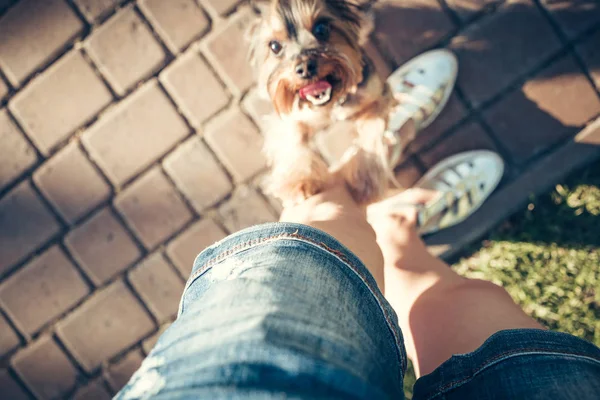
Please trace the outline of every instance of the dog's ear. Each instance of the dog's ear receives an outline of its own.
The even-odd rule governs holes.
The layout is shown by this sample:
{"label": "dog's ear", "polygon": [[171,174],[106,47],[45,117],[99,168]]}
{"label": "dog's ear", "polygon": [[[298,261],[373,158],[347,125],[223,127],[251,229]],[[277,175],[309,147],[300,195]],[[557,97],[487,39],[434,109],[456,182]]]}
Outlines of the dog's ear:
{"label": "dog's ear", "polygon": [[361,46],[365,45],[374,29],[375,25],[375,13],[373,8],[377,0],[346,0],[349,4],[357,10],[360,17],[359,42]]}
{"label": "dog's ear", "polygon": [[258,16],[264,16],[269,6],[270,1],[268,0],[249,0],[249,3],[253,12]]}
{"label": "dog's ear", "polygon": [[245,33],[245,39],[249,46],[248,59],[252,66],[256,66],[256,52],[259,39],[258,32],[263,22],[263,18],[266,14],[268,10],[269,4],[269,0],[249,0],[249,4],[256,17],[250,24]]}

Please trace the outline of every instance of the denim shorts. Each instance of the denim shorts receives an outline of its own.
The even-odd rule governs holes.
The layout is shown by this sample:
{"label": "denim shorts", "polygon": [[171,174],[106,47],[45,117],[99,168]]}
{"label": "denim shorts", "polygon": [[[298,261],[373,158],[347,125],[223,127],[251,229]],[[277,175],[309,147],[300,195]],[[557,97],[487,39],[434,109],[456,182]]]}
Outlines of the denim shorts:
{"label": "denim shorts", "polygon": [[[384,298],[368,270],[356,256],[334,238],[321,231],[299,224],[277,223],[254,227],[234,234],[206,249],[197,257],[180,303],[178,318],[164,334],[125,388],[117,395],[117,399],[230,399],[246,398],[359,399],[403,399],[403,380],[407,361],[402,336],[394,311]],[[477,350],[469,354],[455,355],[432,373],[419,379],[414,388],[414,399],[600,399],[600,349],[588,342],[566,334],[540,330],[504,330],[493,335]]]}

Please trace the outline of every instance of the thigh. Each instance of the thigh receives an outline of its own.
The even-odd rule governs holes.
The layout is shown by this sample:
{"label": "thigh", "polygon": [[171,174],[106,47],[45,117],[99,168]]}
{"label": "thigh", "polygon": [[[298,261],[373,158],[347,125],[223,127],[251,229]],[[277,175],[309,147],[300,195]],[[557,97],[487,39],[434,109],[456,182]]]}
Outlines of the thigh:
{"label": "thigh", "polygon": [[433,399],[458,400],[475,399],[479,400],[506,399],[516,400],[547,399],[564,399],[583,400],[600,398],[600,349],[592,344],[567,334],[536,329],[516,329],[501,331],[493,335],[476,351],[462,355],[455,355],[430,374],[420,378],[414,386],[414,399]]}
{"label": "thigh", "polygon": [[406,360],[401,336],[394,313],[379,291],[374,280],[360,260],[332,237],[320,231],[303,225],[278,223],[253,228],[234,235],[211,247],[198,256],[181,301],[178,319],[162,336],[139,370],[116,398],[279,398],[402,398],[402,383]]}

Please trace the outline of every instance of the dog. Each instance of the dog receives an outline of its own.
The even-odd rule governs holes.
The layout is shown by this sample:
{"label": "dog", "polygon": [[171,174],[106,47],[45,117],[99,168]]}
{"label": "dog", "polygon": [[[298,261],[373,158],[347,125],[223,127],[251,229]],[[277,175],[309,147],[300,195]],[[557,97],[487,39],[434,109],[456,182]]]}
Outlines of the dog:
{"label": "dog", "polygon": [[[363,47],[373,27],[373,20],[369,11],[374,1],[342,0],[254,0],[249,3],[258,17],[249,29],[250,49],[249,57],[256,71],[259,90],[270,99],[277,115],[270,121],[265,137],[264,151],[271,167],[269,191],[285,205],[297,203],[328,188],[341,178],[357,203],[367,205],[380,199],[388,188],[390,180],[389,147],[383,139],[388,125],[388,116],[397,103],[389,86],[380,78]],[[331,169],[310,145],[310,140],[316,133],[337,120],[349,120],[355,123],[358,135],[353,146],[344,155],[338,165]]]}

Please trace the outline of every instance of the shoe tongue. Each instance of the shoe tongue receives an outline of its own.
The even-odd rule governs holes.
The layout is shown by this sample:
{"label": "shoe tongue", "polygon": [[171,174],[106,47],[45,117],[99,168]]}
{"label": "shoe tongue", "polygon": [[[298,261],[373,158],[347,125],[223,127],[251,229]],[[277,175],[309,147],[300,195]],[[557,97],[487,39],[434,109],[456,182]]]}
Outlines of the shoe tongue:
{"label": "shoe tongue", "polygon": [[304,99],[308,96],[317,96],[322,93],[331,88],[331,84],[326,81],[322,80],[304,87],[299,91],[300,96]]}

